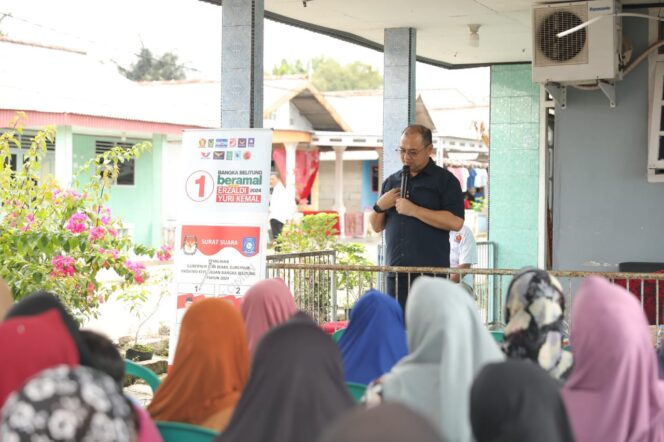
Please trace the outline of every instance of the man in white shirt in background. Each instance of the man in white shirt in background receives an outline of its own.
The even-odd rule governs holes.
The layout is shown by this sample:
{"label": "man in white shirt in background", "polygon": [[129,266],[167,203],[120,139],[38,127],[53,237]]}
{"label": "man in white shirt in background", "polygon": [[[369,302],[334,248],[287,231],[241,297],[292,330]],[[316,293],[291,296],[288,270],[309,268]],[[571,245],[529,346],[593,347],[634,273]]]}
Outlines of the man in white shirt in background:
{"label": "man in white shirt in background", "polygon": [[[464,224],[460,231],[449,231],[450,251],[450,268],[464,268],[468,269],[476,265],[478,260],[477,255],[477,248],[475,239],[471,229]],[[473,275],[464,275],[461,285],[472,294],[473,292]],[[460,283],[460,274],[451,274],[450,279],[454,282]]]}
{"label": "man in white shirt in background", "polygon": [[294,195],[290,195],[277,174],[273,172],[270,177],[271,195],[269,205],[269,216],[270,226],[272,233],[273,241],[276,241],[280,234],[285,223],[292,219],[296,209]]}

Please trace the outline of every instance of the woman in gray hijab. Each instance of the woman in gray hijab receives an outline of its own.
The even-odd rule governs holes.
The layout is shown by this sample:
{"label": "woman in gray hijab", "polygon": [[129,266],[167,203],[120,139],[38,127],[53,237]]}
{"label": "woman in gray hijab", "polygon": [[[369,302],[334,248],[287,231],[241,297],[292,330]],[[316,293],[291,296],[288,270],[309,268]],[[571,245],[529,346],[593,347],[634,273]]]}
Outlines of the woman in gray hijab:
{"label": "woman in gray hijab", "polygon": [[469,417],[470,413],[469,394],[474,377],[486,364],[503,360],[504,356],[482,322],[472,299],[458,285],[444,279],[421,276],[413,284],[406,309],[406,316],[409,354],[396,364],[390,372],[367,388],[366,403],[370,405],[383,401],[403,403],[429,419],[438,429],[444,441],[468,442],[473,440]]}

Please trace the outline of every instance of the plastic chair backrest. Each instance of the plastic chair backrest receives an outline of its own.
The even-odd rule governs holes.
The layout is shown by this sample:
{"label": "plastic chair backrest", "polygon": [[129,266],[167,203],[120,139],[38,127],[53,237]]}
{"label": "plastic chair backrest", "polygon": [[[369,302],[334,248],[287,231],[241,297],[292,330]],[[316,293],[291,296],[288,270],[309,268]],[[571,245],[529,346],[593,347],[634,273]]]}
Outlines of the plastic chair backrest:
{"label": "plastic chair backrest", "polygon": [[490,332],[497,343],[501,343],[504,342],[504,332],[501,330],[494,330]]}
{"label": "plastic chair backrest", "polygon": [[338,343],[342,336],[345,330],[346,329],[341,329],[339,330],[338,330],[332,334],[332,338],[335,343]]}
{"label": "plastic chair backrest", "polygon": [[364,395],[366,389],[366,385],[352,382],[346,382],[346,385],[351,395],[356,402],[360,402],[360,401]]}
{"label": "plastic chair backrest", "polygon": [[178,422],[157,421],[156,425],[162,437],[164,442],[212,442],[218,435],[218,433],[207,428]]}
{"label": "plastic chair backrest", "polygon": [[161,382],[160,378],[151,370],[132,361],[125,359],[125,375],[129,375],[137,377],[144,380],[151,388],[153,393],[156,392]]}

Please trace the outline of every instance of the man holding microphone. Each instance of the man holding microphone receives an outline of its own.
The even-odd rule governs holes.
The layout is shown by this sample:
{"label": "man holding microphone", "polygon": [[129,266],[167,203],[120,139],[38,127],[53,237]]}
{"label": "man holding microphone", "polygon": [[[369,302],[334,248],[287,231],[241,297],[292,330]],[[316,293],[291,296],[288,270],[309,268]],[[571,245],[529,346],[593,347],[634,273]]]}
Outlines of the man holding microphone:
{"label": "man holding microphone", "polygon": [[[383,183],[381,194],[369,219],[373,229],[377,232],[385,230],[386,250],[386,263],[390,266],[444,267],[449,267],[450,246],[449,239],[449,231],[461,230],[464,220],[463,194],[459,182],[447,169],[437,166],[431,158],[433,150],[431,130],[421,125],[415,124],[407,127],[402,134],[398,151],[405,168],[390,175]],[[410,285],[419,274],[390,273],[387,278],[387,293],[397,298],[404,312]]]}

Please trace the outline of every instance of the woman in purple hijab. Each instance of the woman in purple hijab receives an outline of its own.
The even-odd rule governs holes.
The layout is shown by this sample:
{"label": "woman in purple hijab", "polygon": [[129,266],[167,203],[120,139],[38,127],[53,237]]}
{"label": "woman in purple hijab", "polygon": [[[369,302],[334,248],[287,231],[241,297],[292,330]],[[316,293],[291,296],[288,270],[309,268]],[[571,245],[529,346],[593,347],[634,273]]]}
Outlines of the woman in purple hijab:
{"label": "woman in purple hijab", "polygon": [[562,393],[577,442],[664,442],[664,383],[658,379],[658,368],[646,319],[637,299],[624,289],[598,277],[590,277],[585,279],[578,290],[573,304],[570,337],[575,364]]}

